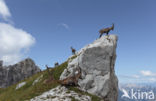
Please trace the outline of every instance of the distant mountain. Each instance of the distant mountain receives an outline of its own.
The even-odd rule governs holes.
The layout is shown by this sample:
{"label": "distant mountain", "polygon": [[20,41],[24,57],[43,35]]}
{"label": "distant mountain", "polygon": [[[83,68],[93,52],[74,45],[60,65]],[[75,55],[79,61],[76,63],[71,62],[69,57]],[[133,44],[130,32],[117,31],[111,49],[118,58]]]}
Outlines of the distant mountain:
{"label": "distant mountain", "polygon": [[[147,84],[143,83],[141,84],[120,84],[119,86],[118,101],[156,101],[156,88],[153,83],[151,84]],[[122,96],[126,93],[124,92],[125,90],[130,98],[126,97],[124,97]]]}
{"label": "distant mountain", "polygon": [[0,88],[4,88],[14,84],[31,76],[34,74],[35,74],[40,71],[39,67],[37,66],[36,65],[34,61],[32,59],[28,58],[14,65],[7,66],[3,66],[3,61],[0,61]]}

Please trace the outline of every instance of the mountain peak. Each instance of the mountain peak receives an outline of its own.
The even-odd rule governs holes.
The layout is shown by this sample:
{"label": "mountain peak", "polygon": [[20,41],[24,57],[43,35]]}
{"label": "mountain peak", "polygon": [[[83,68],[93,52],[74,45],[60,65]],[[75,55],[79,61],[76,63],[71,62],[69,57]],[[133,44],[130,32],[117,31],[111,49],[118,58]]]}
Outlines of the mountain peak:
{"label": "mountain peak", "polygon": [[39,67],[35,65],[34,61],[30,58],[28,58],[20,62],[13,65],[5,66],[3,68],[3,64],[1,67],[0,74],[0,88],[4,88],[16,83],[24,79],[29,77],[30,76],[31,76],[36,73],[40,71]]}

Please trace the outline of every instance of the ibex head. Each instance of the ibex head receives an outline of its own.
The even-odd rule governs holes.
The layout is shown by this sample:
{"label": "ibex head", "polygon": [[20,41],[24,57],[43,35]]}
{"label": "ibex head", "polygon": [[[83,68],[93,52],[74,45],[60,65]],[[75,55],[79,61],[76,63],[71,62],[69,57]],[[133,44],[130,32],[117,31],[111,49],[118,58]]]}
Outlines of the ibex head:
{"label": "ibex head", "polygon": [[113,22],[111,29],[112,30],[114,30],[114,24]]}
{"label": "ibex head", "polygon": [[72,45],[70,48],[73,49]]}

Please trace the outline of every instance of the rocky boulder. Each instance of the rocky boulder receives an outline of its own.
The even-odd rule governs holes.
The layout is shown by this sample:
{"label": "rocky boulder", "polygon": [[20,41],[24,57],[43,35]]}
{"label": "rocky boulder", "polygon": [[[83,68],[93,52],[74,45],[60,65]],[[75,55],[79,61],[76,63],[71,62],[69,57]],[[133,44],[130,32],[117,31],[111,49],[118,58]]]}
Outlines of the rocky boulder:
{"label": "rocky boulder", "polygon": [[98,96],[104,99],[104,101],[117,101],[118,91],[118,80],[115,74],[114,68],[115,64],[116,56],[117,38],[118,39],[116,35],[110,35],[108,36],[104,36],[99,39],[95,40],[93,43],[86,46],[79,51],[76,55],[77,55],[76,58],[73,59],[71,58],[68,64],[68,66],[61,75],[60,78],[60,80],[62,80],[68,77],[76,75],[78,68],[82,69],[81,70],[81,78],[79,78],[78,83],[80,87],[81,90],[86,91],[90,93]]}
{"label": "rocky boulder", "polygon": [[16,83],[30,76],[31,76],[36,73],[40,71],[39,67],[35,65],[34,61],[32,59],[28,58],[14,65],[6,66],[2,66],[2,62],[1,61],[0,72],[0,88],[4,88]]}

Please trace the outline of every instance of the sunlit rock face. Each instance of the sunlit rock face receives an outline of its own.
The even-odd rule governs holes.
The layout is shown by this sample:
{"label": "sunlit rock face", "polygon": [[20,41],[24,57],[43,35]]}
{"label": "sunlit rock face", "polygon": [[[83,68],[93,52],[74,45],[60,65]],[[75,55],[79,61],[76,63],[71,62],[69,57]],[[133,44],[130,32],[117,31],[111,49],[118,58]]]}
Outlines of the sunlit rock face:
{"label": "sunlit rock face", "polygon": [[74,59],[71,59],[69,62],[68,66],[61,75],[60,78],[61,80],[66,78],[70,76],[74,76],[77,72],[78,68],[81,68],[81,77],[78,81],[78,83],[80,87],[81,90],[86,91],[90,93],[98,96],[102,98],[106,101],[117,101],[118,91],[118,80],[115,74],[114,68],[115,64],[116,56],[117,38],[118,39],[116,35],[111,35],[107,36],[104,36],[99,39],[96,40],[92,43],[88,45],[83,48],[76,54],[78,56]]}
{"label": "sunlit rock face", "polygon": [[16,83],[30,76],[31,76],[36,73],[40,71],[39,67],[37,66],[36,65],[32,59],[28,58],[14,65],[6,66],[0,66],[0,88],[4,88]]}

